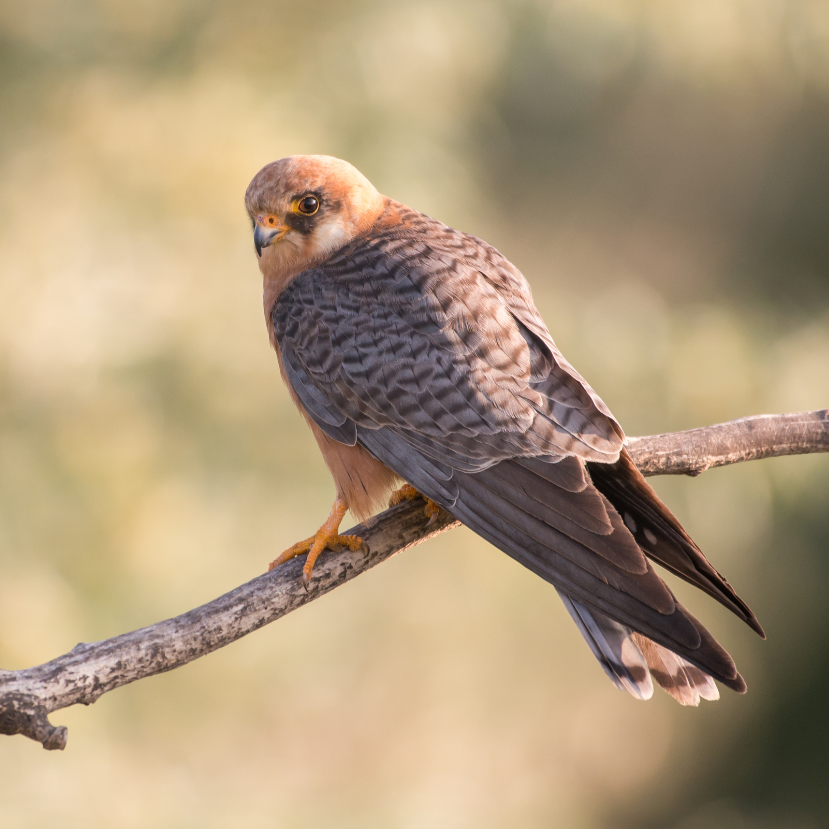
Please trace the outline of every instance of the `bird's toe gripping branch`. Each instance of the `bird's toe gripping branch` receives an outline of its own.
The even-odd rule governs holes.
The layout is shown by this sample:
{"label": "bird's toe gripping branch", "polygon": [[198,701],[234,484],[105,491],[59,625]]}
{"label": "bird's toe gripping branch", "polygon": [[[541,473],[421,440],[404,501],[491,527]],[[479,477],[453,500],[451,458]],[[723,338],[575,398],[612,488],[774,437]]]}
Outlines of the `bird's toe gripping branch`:
{"label": "bird's toe gripping branch", "polygon": [[295,544],[270,563],[268,570],[272,570],[290,559],[307,552],[308,556],[303,569],[303,582],[307,586],[311,579],[315,562],[325,548],[335,549],[338,545],[345,546],[355,552],[363,546],[363,539],[357,536],[338,534],[339,527],[348,508],[347,503],[338,496],[333,505],[330,515],[314,536],[299,542]]}
{"label": "bird's toe gripping branch", "polygon": [[429,520],[427,527],[434,523],[440,510],[439,505],[424,496],[416,489],[408,484],[405,485],[393,493],[389,500],[389,507],[392,507],[404,501],[422,498],[426,503],[424,510]]}

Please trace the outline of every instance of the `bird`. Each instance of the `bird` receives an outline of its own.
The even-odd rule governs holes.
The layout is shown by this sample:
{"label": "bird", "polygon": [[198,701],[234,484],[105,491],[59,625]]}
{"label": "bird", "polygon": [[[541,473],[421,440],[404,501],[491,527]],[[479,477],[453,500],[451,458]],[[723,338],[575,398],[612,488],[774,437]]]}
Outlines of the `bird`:
{"label": "bird", "polygon": [[747,688],[730,655],[681,603],[653,567],[657,564],[712,596],[765,639],[754,613],[710,562],[636,468],[626,450],[624,432],[602,399],[561,354],[533,301],[529,283],[512,263],[491,245],[383,195],[350,163],[330,156],[294,155],[267,164],[252,179],[244,196],[263,284],[263,306],[269,337],[290,395],[312,432],[337,489],[330,515],[314,535],[292,546],[271,563],[271,569],[307,552],[302,574],[307,587],[316,559],[326,547],[360,548],[360,537],[338,534],[346,510],[365,520],[391,501],[423,496],[429,511],[443,510],[552,585],[599,663],[614,684],[639,699],[650,699],[655,682],[684,706],[720,698],[715,680],[741,694]]}

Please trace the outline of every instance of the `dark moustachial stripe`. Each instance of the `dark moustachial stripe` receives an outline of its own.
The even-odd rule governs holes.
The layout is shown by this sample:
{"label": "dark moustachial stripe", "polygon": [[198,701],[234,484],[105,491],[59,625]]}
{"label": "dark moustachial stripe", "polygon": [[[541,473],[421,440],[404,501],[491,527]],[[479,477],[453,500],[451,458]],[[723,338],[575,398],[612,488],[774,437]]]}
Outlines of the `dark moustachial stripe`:
{"label": "dark moustachial stripe", "polygon": [[288,213],[285,218],[285,222],[289,227],[305,236],[309,235],[317,225],[323,212],[322,206],[314,215],[306,216],[299,213]]}

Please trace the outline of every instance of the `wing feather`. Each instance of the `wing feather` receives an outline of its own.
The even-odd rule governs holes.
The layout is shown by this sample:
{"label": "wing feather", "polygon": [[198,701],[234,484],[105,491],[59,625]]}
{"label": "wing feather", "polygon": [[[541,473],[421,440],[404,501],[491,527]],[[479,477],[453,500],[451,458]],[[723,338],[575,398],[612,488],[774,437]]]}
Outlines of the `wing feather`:
{"label": "wing feather", "polygon": [[[648,562],[651,558],[708,591],[752,625],[753,614],[711,566],[630,463],[623,451],[623,432],[601,399],[560,354],[534,305],[527,282],[507,260],[484,243],[398,205],[402,220],[348,245],[328,261],[297,276],[275,303],[271,317],[288,378],[303,406],[326,435],[347,444],[355,442],[474,531],[556,586],[592,649],[616,682],[639,696],[649,695],[650,680],[640,676],[643,659],[657,681],[690,699],[712,693],[702,677],[714,677],[737,691],[746,688],[730,657],[699,622],[679,604]],[[693,676],[698,690],[685,692],[681,677]],[[649,645],[637,647],[632,632],[643,637]]]}
{"label": "wing feather", "polygon": [[640,546],[651,559],[707,593],[733,612],[764,638],[764,633],[755,615],[722,575],[717,572],[670,511],[660,500],[624,450],[615,464],[588,464],[588,470],[594,483],[622,516]]}

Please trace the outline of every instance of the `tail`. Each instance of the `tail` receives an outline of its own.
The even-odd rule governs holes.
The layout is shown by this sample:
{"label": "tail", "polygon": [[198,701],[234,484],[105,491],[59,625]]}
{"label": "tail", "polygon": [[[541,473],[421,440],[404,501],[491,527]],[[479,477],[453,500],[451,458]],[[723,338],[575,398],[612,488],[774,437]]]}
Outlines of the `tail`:
{"label": "tail", "polygon": [[719,700],[719,692],[712,677],[680,656],[642,635],[598,612],[587,607],[559,591],[560,596],[582,635],[611,681],[619,688],[642,700],[650,699],[653,692],[652,679],[682,705],[698,706],[700,699]]}
{"label": "tail", "polygon": [[624,451],[617,463],[586,463],[575,457],[524,457],[505,460],[473,473],[456,470],[426,456],[390,429],[360,430],[359,442],[379,460],[398,472],[417,490],[452,513],[461,522],[567,595],[584,636],[613,680],[639,697],[648,693],[647,683],[654,679],[681,701],[713,697],[710,677],[741,693],[746,687],[730,656],[708,631],[679,601],[653,569],[650,558],[714,596],[762,635],[762,630],[753,613],[707,560],[640,475]]}

